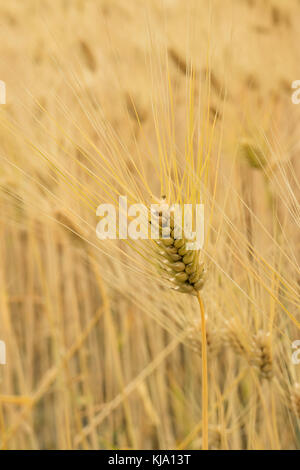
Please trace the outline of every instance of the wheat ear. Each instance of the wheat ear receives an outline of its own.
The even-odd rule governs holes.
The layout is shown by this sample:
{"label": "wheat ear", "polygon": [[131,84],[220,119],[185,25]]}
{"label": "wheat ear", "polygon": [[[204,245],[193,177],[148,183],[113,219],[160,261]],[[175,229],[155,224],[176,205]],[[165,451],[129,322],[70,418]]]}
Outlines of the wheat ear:
{"label": "wheat ear", "polygon": [[273,362],[271,346],[271,341],[270,334],[262,330],[261,330],[254,336],[253,341],[252,362],[258,369],[262,378],[269,380],[271,380],[274,374],[273,367]]}
{"label": "wheat ear", "polygon": [[184,237],[175,239],[174,215],[172,212],[166,215],[159,212],[157,215],[157,222],[159,226],[159,231],[167,227],[171,228],[168,238],[161,238],[156,241],[158,257],[158,261],[162,276],[169,282],[171,288],[179,292],[185,293],[197,296],[199,291],[203,288],[206,277],[206,271],[203,263],[200,263],[200,250],[191,250],[187,248],[187,241]]}

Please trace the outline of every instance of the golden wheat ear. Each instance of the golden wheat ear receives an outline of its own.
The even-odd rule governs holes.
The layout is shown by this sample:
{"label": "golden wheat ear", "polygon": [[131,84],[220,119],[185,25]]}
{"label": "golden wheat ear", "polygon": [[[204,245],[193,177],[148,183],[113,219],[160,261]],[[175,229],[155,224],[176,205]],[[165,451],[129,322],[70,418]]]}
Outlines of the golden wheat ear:
{"label": "golden wheat ear", "polygon": [[233,319],[226,322],[226,336],[227,342],[235,353],[236,354],[245,358],[250,365],[255,367],[259,373],[260,377],[269,380],[271,380],[274,374],[273,361],[271,343],[271,338],[269,333],[263,330],[259,330],[256,334],[250,337],[238,321]]}
{"label": "golden wheat ear", "polygon": [[165,238],[161,237],[160,239],[155,241],[157,248],[158,262],[161,273],[164,278],[169,281],[170,287],[179,292],[197,296],[197,292],[203,288],[207,274],[203,262],[200,262],[200,250],[191,250],[186,247],[188,243],[184,236],[181,238],[175,238],[176,228],[174,222],[174,215],[172,212],[167,215],[158,212],[156,222],[160,232],[169,226],[169,236]]}
{"label": "golden wheat ear", "polygon": [[269,380],[271,380],[274,374],[273,367],[273,362],[271,344],[271,340],[270,333],[260,330],[253,338],[253,346],[251,363],[258,368],[258,370],[262,378]]}

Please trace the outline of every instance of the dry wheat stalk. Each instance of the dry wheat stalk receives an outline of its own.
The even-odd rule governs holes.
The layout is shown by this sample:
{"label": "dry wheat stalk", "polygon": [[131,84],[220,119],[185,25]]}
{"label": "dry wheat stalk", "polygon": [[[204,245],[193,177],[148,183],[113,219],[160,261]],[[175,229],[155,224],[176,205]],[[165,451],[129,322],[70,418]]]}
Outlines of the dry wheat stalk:
{"label": "dry wheat stalk", "polygon": [[296,383],[293,388],[291,394],[293,408],[296,415],[299,420],[300,418],[300,384],[298,383]]}

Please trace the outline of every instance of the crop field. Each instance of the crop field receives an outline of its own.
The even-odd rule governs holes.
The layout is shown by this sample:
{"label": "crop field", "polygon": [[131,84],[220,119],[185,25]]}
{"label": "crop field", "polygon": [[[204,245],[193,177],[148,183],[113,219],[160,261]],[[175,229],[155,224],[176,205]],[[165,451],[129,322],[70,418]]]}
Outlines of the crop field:
{"label": "crop field", "polygon": [[[0,445],[0,449],[76,449],[127,450],[146,449],[210,450],[300,449],[300,40],[300,2],[296,0],[14,0],[0,2]],[[198,242],[191,246],[192,238],[175,236],[182,220],[175,214],[187,205],[201,207],[201,224],[191,223]],[[170,229],[166,238],[161,232],[168,221]],[[165,204],[171,209],[166,217],[162,209]],[[157,238],[151,236],[156,227],[160,230]]]}

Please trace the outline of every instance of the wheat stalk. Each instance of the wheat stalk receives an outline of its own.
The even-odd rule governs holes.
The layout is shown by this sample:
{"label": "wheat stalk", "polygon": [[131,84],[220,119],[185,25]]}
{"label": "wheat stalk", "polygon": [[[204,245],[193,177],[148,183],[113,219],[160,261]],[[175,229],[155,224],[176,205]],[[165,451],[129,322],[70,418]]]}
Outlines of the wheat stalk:
{"label": "wheat stalk", "polygon": [[293,408],[296,415],[299,420],[300,418],[300,384],[298,383],[296,383],[293,388],[292,393],[291,391],[292,402]]}

